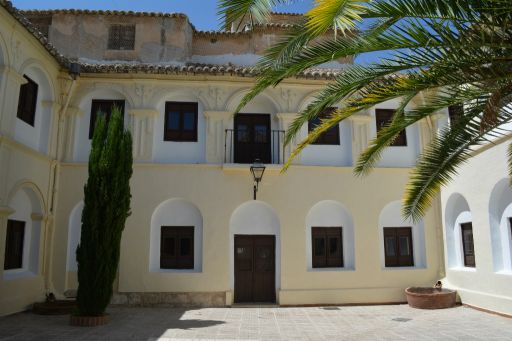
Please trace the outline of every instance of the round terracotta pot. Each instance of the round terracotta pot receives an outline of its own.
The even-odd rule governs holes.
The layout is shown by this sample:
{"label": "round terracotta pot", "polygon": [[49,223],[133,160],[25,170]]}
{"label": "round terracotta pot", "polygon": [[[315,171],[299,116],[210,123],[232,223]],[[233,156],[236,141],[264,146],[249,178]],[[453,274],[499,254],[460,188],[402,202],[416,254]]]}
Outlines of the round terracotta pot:
{"label": "round terracotta pot", "polygon": [[415,308],[424,309],[440,309],[449,308],[455,306],[456,302],[456,291],[448,289],[442,289],[423,287],[408,287],[405,291],[407,299],[408,305]]}
{"label": "round terracotta pot", "polygon": [[104,314],[106,315],[96,316],[83,316],[71,315],[70,318],[70,325],[74,326],[91,327],[103,325],[109,323],[110,319],[108,314]]}

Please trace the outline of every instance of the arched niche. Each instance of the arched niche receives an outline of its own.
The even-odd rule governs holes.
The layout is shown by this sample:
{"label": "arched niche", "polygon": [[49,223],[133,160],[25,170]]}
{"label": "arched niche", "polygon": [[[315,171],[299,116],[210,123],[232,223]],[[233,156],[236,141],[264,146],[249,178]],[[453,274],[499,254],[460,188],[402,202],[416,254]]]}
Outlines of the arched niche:
{"label": "arched niche", "polygon": [[[151,218],[150,245],[149,271],[153,272],[202,272],[203,256],[203,218],[201,212],[194,204],[182,199],[177,198],[173,198],[165,201],[158,205],[154,211]],[[161,226],[174,226],[179,227],[192,226],[194,230],[194,269],[161,269],[160,264]]]}
{"label": "arched niche", "polygon": [[[15,121],[14,134],[14,138],[18,141],[30,147],[43,153],[48,153],[49,149],[49,137],[52,120],[56,117],[55,107],[53,104],[55,100],[55,90],[50,76],[38,62],[34,60],[29,60],[21,67],[20,74],[31,79],[38,85],[37,94],[36,106],[33,126],[18,118]],[[19,98],[15,100],[19,102]]]}
{"label": "arched niche", "polygon": [[404,219],[401,213],[401,202],[397,200],[389,203],[383,208],[379,216],[379,224],[378,226],[379,240],[381,259],[381,264],[382,268],[386,268],[385,263],[384,236],[384,228],[387,227],[411,227],[413,251],[413,268],[426,268],[426,260],[425,236],[423,219],[417,222],[412,221],[412,219]]}
{"label": "arched niche", "polygon": [[76,250],[78,245],[80,241],[81,233],[81,219],[82,213],[84,206],[84,202],[80,201],[72,210],[69,217],[68,230],[68,242],[67,255],[66,270],[70,272],[76,272],[77,270]]}
{"label": "arched niche", "polygon": [[89,138],[89,130],[91,122],[91,112],[92,100],[125,100],[124,124],[125,128],[128,127],[128,121],[127,112],[131,106],[131,102],[126,95],[117,89],[105,87],[99,87],[87,92],[87,89],[78,89],[74,97],[73,103],[80,109],[77,117],[75,117],[74,129],[73,138],[74,136],[73,151],[73,160],[77,162],[86,162],[88,159],[91,147],[91,141]]}
{"label": "arched niche", "polygon": [[24,228],[22,250],[22,267],[16,269],[4,270],[4,279],[7,280],[35,276],[39,275],[40,271],[42,232],[42,221],[44,217],[44,206],[39,189],[33,183],[24,183],[15,189],[9,197],[8,205],[14,212],[8,216],[8,220],[23,222]]}
{"label": "arched niche", "polygon": [[[281,107],[278,101],[266,92],[263,92],[259,94],[240,110],[241,113],[264,113],[273,114],[277,113],[281,111]],[[248,89],[243,89],[232,94],[229,98],[226,103],[226,111],[235,112],[235,111],[242,99],[249,91]]]}
{"label": "arched niche", "polygon": [[[153,161],[161,163],[204,163],[206,159],[205,149],[206,141],[206,122],[204,114],[206,106],[204,100],[200,97],[191,89],[186,90],[180,89],[167,89],[154,97],[158,114],[154,122],[153,137]],[[165,141],[164,136],[166,108],[166,102],[186,102],[197,103],[197,141]]]}
{"label": "arched niche", "polygon": [[254,200],[243,203],[235,209],[231,216],[229,225],[230,235],[230,246],[229,250],[230,260],[230,288],[234,291],[234,235],[271,235],[275,236],[275,285],[277,294],[280,287],[281,279],[281,263],[280,265],[281,253],[280,224],[278,216],[274,209],[266,203],[258,200]]}
{"label": "arched niche", "polygon": [[510,187],[510,178],[504,178],[498,181],[491,192],[489,203],[489,219],[493,258],[493,263],[494,271],[499,272],[512,272],[512,191]]}
{"label": "arched niche", "polygon": [[447,201],[445,209],[445,241],[447,252],[448,268],[457,268],[464,267],[461,228],[460,224],[472,222],[472,216],[469,205],[463,195],[453,192]]}
{"label": "arched niche", "polygon": [[[346,207],[337,201],[329,200],[325,200],[315,204],[309,211],[306,217],[306,243],[307,271],[332,271],[338,269],[351,270],[355,270],[354,225],[352,216]],[[342,227],[342,233],[343,268],[313,268],[312,263],[312,227]]]}

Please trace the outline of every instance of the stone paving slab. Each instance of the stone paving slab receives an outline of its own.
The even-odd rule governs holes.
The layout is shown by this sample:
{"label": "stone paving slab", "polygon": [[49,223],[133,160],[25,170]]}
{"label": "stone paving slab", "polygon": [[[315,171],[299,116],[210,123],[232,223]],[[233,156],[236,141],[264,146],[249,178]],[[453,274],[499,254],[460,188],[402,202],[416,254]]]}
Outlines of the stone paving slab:
{"label": "stone paving slab", "polygon": [[512,319],[481,312],[467,307],[459,307],[441,310],[420,310],[411,308],[406,305],[382,306],[324,307],[290,308],[266,307],[207,308],[193,309],[113,307],[108,311],[111,315],[111,324],[99,327],[73,327],[68,324],[69,316],[41,316],[26,312],[0,318],[0,340],[129,340],[172,341],[211,340],[226,341],[255,340],[264,341],[271,340],[310,341],[345,340],[512,340]]}

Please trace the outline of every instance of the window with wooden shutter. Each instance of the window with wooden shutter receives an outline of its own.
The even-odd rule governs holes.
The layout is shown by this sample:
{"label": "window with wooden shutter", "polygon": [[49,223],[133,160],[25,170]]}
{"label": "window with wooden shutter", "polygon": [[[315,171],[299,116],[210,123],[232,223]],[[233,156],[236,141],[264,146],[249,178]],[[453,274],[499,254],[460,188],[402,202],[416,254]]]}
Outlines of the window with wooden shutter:
{"label": "window with wooden shutter", "polygon": [[113,50],[134,50],[135,34],[135,25],[119,24],[114,24],[109,27],[108,45],[108,49]]}
{"label": "window with wooden shutter", "polygon": [[198,121],[198,104],[194,102],[166,102],[165,108],[164,137],[164,141],[196,142],[198,138],[197,133]]}
{"label": "window with wooden shutter", "polygon": [[25,221],[8,220],[7,228],[5,249],[4,270],[19,269],[23,267],[23,253],[25,230]]}
{"label": "window with wooden shutter", "polygon": [[385,266],[389,267],[414,266],[412,236],[412,227],[385,227],[383,230],[384,240],[385,262]]}
{"label": "window with wooden shutter", "polygon": [[[340,137],[339,124],[335,125],[320,135],[312,144],[325,145],[340,145]],[[332,112],[337,109],[331,107],[324,110],[320,113],[313,119],[308,121],[308,133],[312,132],[317,126],[321,124],[322,119],[328,118]]]}
{"label": "window with wooden shutter", "polygon": [[312,268],[319,268],[343,267],[343,250],[342,227],[312,227]]}
{"label": "window with wooden shutter", "polygon": [[472,223],[468,222],[470,223],[465,223],[461,224],[461,234],[462,238],[463,250],[464,265],[467,267],[476,267],[475,258],[474,247],[472,227]]}
{"label": "window with wooden shutter", "polygon": [[463,104],[456,104],[458,105],[453,105],[448,107],[450,123],[451,126],[455,125],[463,116],[464,115],[464,111]]}
{"label": "window with wooden shutter", "polygon": [[[391,123],[395,110],[387,109],[376,109],[375,112],[376,119],[377,135],[385,127]],[[406,131],[405,129],[400,132],[396,138],[389,146],[407,146],[407,140]]]}
{"label": "window with wooden shutter", "polygon": [[194,226],[161,226],[161,233],[160,264],[160,269],[194,269]]}
{"label": "window with wooden shutter", "polygon": [[90,123],[89,130],[89,139],[92,139],[97,118],[98,114],[100,113],[105,116],[107,123],[109,122],[113,108],[116,107],[120,108],[124,120],[125,100],[111,100],[97,99],[93,99],[91,105]]}
{"label": "window with wooden shutter", "polygon": [[38,84],[28,77],[27,75],[22,76],[27,80],[27,83],[21,85],[20,88],[19,98],[17,112],[17,117],[28,124],[34,127],[36,108],[37,104],[38,88]]}

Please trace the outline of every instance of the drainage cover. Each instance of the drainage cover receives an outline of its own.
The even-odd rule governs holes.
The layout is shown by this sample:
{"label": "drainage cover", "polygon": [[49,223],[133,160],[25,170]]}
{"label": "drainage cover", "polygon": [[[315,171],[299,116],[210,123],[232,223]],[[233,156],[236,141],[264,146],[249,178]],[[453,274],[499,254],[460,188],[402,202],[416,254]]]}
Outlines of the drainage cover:
{"label": "drainage cover", "polygon": [[401,322],[407,322],[413,320],[409,318],[405,318],[397,317],[399,318],[395,318],[391,319],[394,321]]}
{"label": "drainage cover", "polygon": [[339,310],[339,308],[337,307],[322,307],[322,309],[327,310]]}

